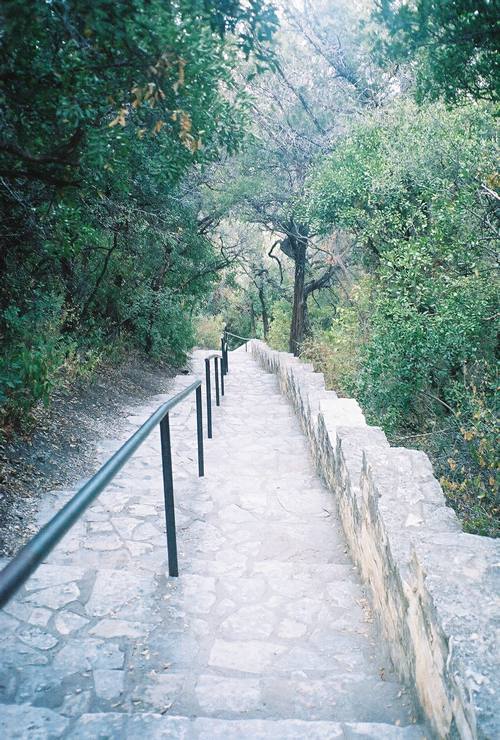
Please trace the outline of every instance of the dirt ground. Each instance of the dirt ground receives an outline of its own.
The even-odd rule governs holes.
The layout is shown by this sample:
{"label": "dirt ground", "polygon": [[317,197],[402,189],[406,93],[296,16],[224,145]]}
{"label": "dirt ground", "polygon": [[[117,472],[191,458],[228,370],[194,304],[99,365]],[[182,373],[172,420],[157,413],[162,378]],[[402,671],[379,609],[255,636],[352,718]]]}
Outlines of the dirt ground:
{"label": "dirt ground", "polygon": [[59,488],[70,487],[96,470],[95,444],[98,440],[115,436],[134,406],[149,396],[167,391],[172,378],[178,370],[156,364],[137,354],[132,354],[122,366],[102,368],[90,381],[73,383],[71,387],[55,393],[48,408],[41,405],[34,411],[30,432],[0,442],[0,556],[12,556],[35,533],[34,520],[38,505],[46,492]]}

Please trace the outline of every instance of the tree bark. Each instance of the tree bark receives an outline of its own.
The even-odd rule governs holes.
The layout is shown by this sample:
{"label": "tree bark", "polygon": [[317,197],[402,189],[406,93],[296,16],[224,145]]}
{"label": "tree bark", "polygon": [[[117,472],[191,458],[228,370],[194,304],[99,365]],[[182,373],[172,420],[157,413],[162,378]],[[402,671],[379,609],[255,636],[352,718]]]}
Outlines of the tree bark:
{"label": "tree bark", "polygon": [[100,273],[96,281],[93,289],[87,299],[82,309],[79,320],[82,324],[86,318],[101,283],[104,278],[107,271],[112,254],[117,249],[118,243],[118,235],[117,231],[114,231],[112,244],[107,253]]}
{"label": "tree bark", "polygon": [[263,285],[261,285],[258,290],[259,298],[261,306],[261,313],[263,325],[264,338],[266,341],[268,336],[269,330],[269,316],[267,307],[265,299],[265,294]]}
{"label": "tree bark", "polygon": [[308,242],[307,229],[299,224],[295,229],[295,233],[288,236],[289,246],[292,250],[295,267],[294,280],[294,291],[292,315],[289,342],[289,351],[296,356],[299,354],[300,346],[303,342],[307,331],[307,304],[305,290],[305,281],[306,255]]}
{"label": "tree bark", "polygon": [[172,250],[170,245],[167,241],[164,245],[164,260],[162,266],[151,282],[151,288],[153,293],[153,297],[149,311],[148,322],[148,326],[145,339],[145,350],[148,355],[153,351],[153,330],[159,307],[159,299],[160,293],[164,286],[165,277],[171,265],[171,258]]}
{"label": "tree bark", "polygon": [[252,297],[250,300],[250,323],[251,335],[252,337],[256,335],[255,313]]}

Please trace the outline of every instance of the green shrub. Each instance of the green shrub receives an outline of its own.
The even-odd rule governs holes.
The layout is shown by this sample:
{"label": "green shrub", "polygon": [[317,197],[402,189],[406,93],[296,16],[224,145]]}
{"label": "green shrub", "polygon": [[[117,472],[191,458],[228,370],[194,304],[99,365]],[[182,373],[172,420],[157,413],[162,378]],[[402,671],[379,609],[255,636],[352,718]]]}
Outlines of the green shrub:
{"label": "green shrub", "polygon": [[134,326],[134,332],[138,345],[156,359],[165,360],[178,364],[184,363],[188,353],[194,344],[194,332],[193,323],[190,317],[189,304],[174,296],[167,287],[161,291],[145,290],[136,296],[131,312]]}
{"label": "green shrub", "polygon": [[312,175],[307,204],[319,230],[343,229],[363,244],[362,263],[370,273],[370,288],[364,300],[356,295],[332,322],[332,328],[318,336],[322,346],[304,347],[306,354],[322,364],[329,382],[343,392],[348,392],[358,399],[370,423],[382,425],[392,442],[421,447],[429,453],[451,504],[456,508],[469,531],[498,534],[498,503],[496,498],[495,421],[494,381],[496,372],[498,289],[493,245],[497,239],[498,178],[493,168],[497,153],[495,113],[486,106],[473,105],[450,111],[439,103],[419,107],[403,100],[381,114],[375,113],[352,131]]}
{"label": "green shrub", "polygon": [[268,344],[274,349],[280,351],[289,351],[289,342],[291,315],[291,304],[283,299],[274,303],[272,309],[272,317],[268,338]]}
{"label": "green shrub", "polygon": [[441,435],[432,435],[426,449],[434,461],[435,470],[447,497],[462,519],[466,531],[492,536],[500,536],[500,503],[498,495],[499,473],[498,451],[499,427],[497,411],[495,368],[484,362],[464,371],[464,377],[453,385],[449,396],[454,399],[453,415],[450,420],[449,431]]}
{"label": "green shrub", "polygon": [[2,426],[11,423],[15,423],[39,401],[47,403],[59,369],[64,359],[65,345],[59,333],[62,321],[61,300],[55,295],[38,295],[29,311],[22,314],[16,306],[9,306],[0,316],[3,338],[3,350],[0,356],[0,421]]}
{"label": "green shrub", "polygon": [[202,348],[217,350],[221,347],[221,338],[225,324],[224,316],[220,314],[215,316],[200,316],[195,321],[195,341],[196,345]]}
{"label": "green shrub", "polygon": [[364,276],[352,290],[349,304],[338,306],[336,313],[327,330],[316,332],[303,343],[301,350],[301,358],[312,363],[319,372],[323,372],[327,388],[335,390],[341,396],[357,395],[357,380],[360,367],[362,349],[368,340],[371,301],[372,281]]}

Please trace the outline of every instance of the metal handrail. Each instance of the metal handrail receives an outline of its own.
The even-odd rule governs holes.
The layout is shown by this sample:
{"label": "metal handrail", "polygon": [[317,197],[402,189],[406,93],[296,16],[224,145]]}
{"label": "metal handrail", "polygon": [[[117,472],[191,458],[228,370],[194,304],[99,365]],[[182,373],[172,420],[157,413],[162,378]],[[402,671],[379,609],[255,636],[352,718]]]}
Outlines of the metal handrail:
{"label": "metal handrail", "polygon": [[[230,336],[242,340],[245,344],[245,352],[248,352],[247,345],[248,341],[252,341],[252,338],[248,337],[243,337],[228,331],[229,330],[224,330],[223,336],[221,342],[222,350],[225,357],[225,372],[228,373],[227,364],[227,358],[228,344],[227,337]],[[225,352],[223,351],[225,346]]]}
{"label": "metal handrail", "polygon": [[[210,362],[214,358],[215,381],[216,401],[216,406],[220,406],[220,396],[225,394],[224,377],[224,349],[221,356],[217,353],[213,353],[205,358],[206,397],[207,419],[207,436],[211,439],[213,435],[212,418],[211,387]],[[219,359],[221,362],[219,371]]]}
{"label": "metal handrail", "polygon": [[[203,423],[202,414],[202,380],[196,381],[162,404],[150,417],[89,480],[78,491],[39,531],[3,569],[0,573],[0,608],[4,606],[26,581],[90,505],[104,490],[156,426],[160,425],[160,431],[163,477],[169,576],[178,577],[178,567],[173,488],[171,444],[169,412],[195,390],[196,396],[198,463],[198,477],[204,476]],[[211,398],[208,389],[210,385],[210,359],[216,356],[216,391],[217,405],[221,405],[218,390],[218,363],[219,355],[210,355],[205,362],[208,368],[207,383],[207,418],[210,417],[210,438],[212,430]]]}
{"label": "metal handrail", "polygon": [[240,339],[244,341],[250,341],[254,338],[248,337],[244,337],[235,334],[226,330],[224,333],[227,335],[232,336],[236,338]]}

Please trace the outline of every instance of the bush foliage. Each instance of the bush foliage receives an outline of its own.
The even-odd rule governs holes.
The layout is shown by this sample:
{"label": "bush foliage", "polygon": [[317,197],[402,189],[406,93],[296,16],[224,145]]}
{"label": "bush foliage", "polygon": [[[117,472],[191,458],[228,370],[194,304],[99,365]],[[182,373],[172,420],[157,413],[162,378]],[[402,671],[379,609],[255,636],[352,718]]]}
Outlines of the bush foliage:
{"label": "bush foliage", "polygon": [[473,531],[495,533],[498,514],[495,403],[498,292],[495,257],[497,218],[496,176],[492,166],[496,150],[495,115],[485,107],[472,106],[450,111],[438,103],[422,106],[406,101],[356,127],[339,144],[311,178],[304,204],[319,229],[339,228],[350,231],[363,246],[361,266],[366,275],[351,292],[349,304],[338,312],[330,330],[305,350],[309,357],[321,352],[331,383],[357,397],[372,421],[383,425],[393,442],[418,443],[431,453],[446,492]]}
{"label": "bush foliage", "polygon": [[0,10],[2,33],[0,40],[0,242],[0,332],[3,348],[0,370],[0,424],[15,421],[40,400],[47,400],[61,370],[82,360],[82,369],[92,366],[100,352],[109,353],[113,344],[134,345],[156,356],[180,362],[195,341],[191,316],[211,287],[221,263],[200,208],[198,182],[202,168],[225,153],[234,153],[241,143],[248,119],[247,97],[234,72],[244,61],[248,70],[263,69],[265,52],[276,25],[276,14],[267,0],[252,2],[146,1],[104,0],[56,2],[7,0]]}

